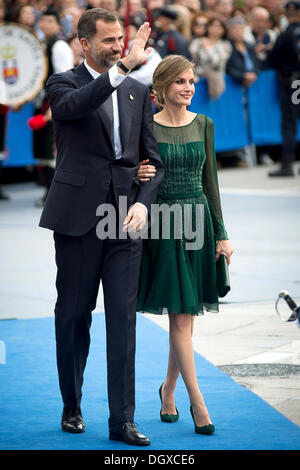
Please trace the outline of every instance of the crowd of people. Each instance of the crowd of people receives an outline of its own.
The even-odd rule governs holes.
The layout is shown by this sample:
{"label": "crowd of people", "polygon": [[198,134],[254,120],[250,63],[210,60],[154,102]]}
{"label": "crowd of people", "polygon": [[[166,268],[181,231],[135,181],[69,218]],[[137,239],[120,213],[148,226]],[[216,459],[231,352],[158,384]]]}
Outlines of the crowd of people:
{"label": "crowd of people", "polygon": [[[78,65],[85,59],[77,35],[77,23],[83,11],[97,7],[117,12],[124,29],[125,56],[137,30],[144,21],[150,21],[152,32],[149,42],[153,49],[146,63],[136,68],[130,75],[151,88],[154,69],[164,57],[171,54],[183,55],[194,63],[197,77],[206,77],[209,95],[212,100],[217,99],[225,90],[225,73],[247,90],[257,79],[261,70],[276,69],[282,50],[272,51],[280,33],[288,28],[291,16],[300,15],[300,3],[290,2],[291,8],[286,8],[286,0],[96,0],[0,0],[0,23],[13,22],[29,28],[45,46],[45,50],[49,60],[49,75]],[[53,174],[53,156],[47,132],[51,126],[51,118],[45,102],[45,93],[41,92],[35,100],[36,114],[43,113],[48,123],[47,127],[35,133],[34,152],[43,168],[43,183],[48,190]],[[293,109],[283,109],[285,124],[281,132],[286,133],[286,141],[295,141],[295,129],[298,113]],[[287,148],[288,171],[284,168],[283,175],[292,176],[290,161],[295,160],[296,149]],[[257,154],[259,163],[271,163],[267,147],[262,147]],[[233,160],[235,165],[248,166],[243,154]],[[300,28],[297,39],[300,54]],[[300,60],[296,68],[300,77]],[[38,204],[42,205],[48,191]],[[218,160],[219,167],[223,161],[221,156]]]}
{"label": "crowd of people", "polygon": [[7,0],[0,0],[0,23],[4,21],[19,23],[29,28],[44,42],[45,32],[42,23],[43,13],[51,7],[59,15],[60,29],[59,34],[72,48],[74,56],[74,64],[78,65],[83,59],[76,33],[78,19],[84,10],[99,7],[117,12],[126,30],[126,39],[130,42],[138,27],[146,20],[150,20],[152,27],[151,44],[162,59],[170,54],[181,54],[194,61],[198,76],[205,76],[211,83],[210,91],[212,97],[218,96],[224,88],[216,76],[225,73],[247,86],[254,82],[260,69],[270,68],[267,59],[267,52],[272,48],[279,33],[286,27],[288,22],[284,8],[284,0],[243,0],[234,2],[234,0],[176,0],[169,2],[165,0],[127,0]]}
{"label": "crowd of people", "polygon": [[130,41],[138,28],[147,19],[152,23],[152,36],[150,42],[162,59],[168,54],[181,54],[194,61],[198,76],[205,76],[212,81],[211,92],[214,98],[224,89],[215,77],[216,72],[221,74],[225,72],[246,86],[254,82],[259,70],[270,68],[267,59],[267,53],[273,46],[278,35],[287,25],[288,21],[284,7],[284,0],[243,0],[239,1],[225,0],[175,0],[170,3],[166,0],[131,0],[127,4],[127,0],[54,0],[0,0],[0,23],[4,21],[14,22],[27,26],[43,41],[45,37],[45,32],[41,22],[44,13],[51,6],[59,16],[60,26],[59,36],[68,42],[73,51],[75,66],[83,60],[76,33],[78,19],[84,10],[99,7],[117,12],[126,30],[126,39]]}

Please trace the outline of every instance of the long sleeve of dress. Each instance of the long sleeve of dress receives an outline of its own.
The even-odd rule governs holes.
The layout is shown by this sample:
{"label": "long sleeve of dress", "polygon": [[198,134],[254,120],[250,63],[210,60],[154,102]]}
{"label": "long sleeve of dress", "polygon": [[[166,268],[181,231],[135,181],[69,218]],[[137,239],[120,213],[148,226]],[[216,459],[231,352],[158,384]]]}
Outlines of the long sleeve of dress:
{"label": "long sleeve of dress", "polygon": [[214,123],[210,118],[206,117],[205,136],[205,141],[206,159],[203,168],[203,191],[206,196],[211,213],[216,241],[221,240],[229,239],[224,225],[222,213],[221,204],[218,181],[214,139]]}

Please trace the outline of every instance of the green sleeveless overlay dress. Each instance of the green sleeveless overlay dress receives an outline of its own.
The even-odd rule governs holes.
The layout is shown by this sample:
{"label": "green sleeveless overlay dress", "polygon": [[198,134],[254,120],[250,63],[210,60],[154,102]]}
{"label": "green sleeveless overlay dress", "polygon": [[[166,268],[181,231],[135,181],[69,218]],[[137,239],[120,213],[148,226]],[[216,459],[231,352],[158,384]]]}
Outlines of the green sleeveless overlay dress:
{"label": "green sleeveless overlay dress", "polygon": [[154,224],[156,228],[151,236],[150,226],[147,239],[143,239],[143,249],[137,305],[137,312],[160,314],[174,314],[185,313],[195,315],[203,314],[204,310],[214,312],[219,311],[216,278],[216,266],[215,253],[216,241],[228,238],[223,221],[218,184],[216,159],[214,147],[214,125],[212,120],[203,114],[197,114],[190,124],[178,127],[168,127],[154,122],[154,133],[165,170],[165,175],[160,185],[155,203],[169,211],[169,219],[165,219],[161,211],[157,212]]}

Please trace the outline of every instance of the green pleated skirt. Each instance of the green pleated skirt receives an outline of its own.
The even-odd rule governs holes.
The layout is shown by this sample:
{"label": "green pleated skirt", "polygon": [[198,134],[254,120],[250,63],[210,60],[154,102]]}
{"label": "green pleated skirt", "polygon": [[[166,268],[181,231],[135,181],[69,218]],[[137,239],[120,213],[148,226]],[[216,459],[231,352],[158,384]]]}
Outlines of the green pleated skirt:
{"label": "green pleated skirt", "polygon": [[[178,239],[178,228],[176,220],[171,214],[170,237],[166,238],[162,237],[162,232],[164,225],[162,217],[158,217],[159,229],[159,239],[153,239],[148,231],[148,239],[143,239],[143,249],[137,305],[137,312],[160,314],[178,314],[182,313],[194,315],[201,315],[204,311],[219,312],[216,276],[215,239],[212,220],[206,197],[203,193],[195,197],[167,200],[158,199],[156,203],[171,206],[178,203],[183,209],[185,205],[189,205],[192,221],[187,217],[182,224],[182,236]],[[197,243],[193,243],[193,249],[187,249],[187,242],[191,242],[191,238],[186,236],[186,222],[192,224],[193,232],[201,230],[201,246],[197,247]],[[197,211],[201,207],[202,218],[198,217],[198,225],[196,221]]]}

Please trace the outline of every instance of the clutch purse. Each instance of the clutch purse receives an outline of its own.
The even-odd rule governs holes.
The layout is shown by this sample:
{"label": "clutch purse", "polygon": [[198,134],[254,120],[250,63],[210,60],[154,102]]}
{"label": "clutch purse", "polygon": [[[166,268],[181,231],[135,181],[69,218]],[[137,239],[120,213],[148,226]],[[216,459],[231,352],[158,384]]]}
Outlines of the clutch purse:
{"label": "clutch purse", "polygon": [[216,263],[217,284],[218,296],[222,298],[226,296],[230,290],[231,289],[230,282],[229,272],[228,268],[227,259],[225,255],[221,254],[218,259]]}

